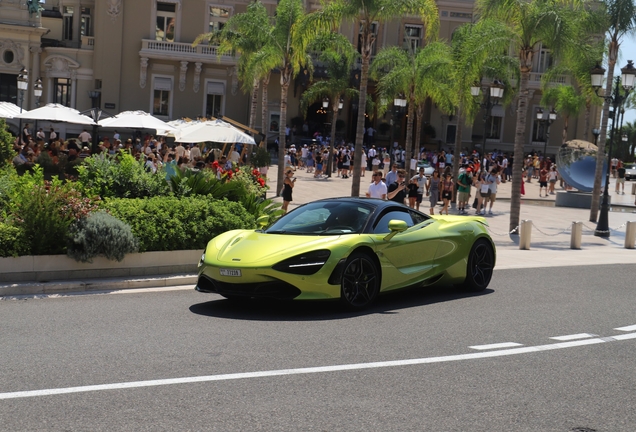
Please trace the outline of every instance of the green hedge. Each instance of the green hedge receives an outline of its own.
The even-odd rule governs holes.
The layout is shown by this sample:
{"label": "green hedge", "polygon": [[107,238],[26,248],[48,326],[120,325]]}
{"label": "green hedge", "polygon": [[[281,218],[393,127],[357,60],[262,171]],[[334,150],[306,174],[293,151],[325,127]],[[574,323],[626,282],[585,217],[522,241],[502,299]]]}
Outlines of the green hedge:
{"label": "green hedge", "polygon": [[245,210],[241,204],[224,200],[215,200],[204,197],[193,197],[181,198],[164,196],[141,199],[127,199],[113,198],[105,200],[102,207],[112,215],[131,226],[133,234],[139,242],[139,252],[199,249],[203,249],[209,240],[215,236],[229,230],[236,229],[252,229],[256,227],[255,218]]}
{"label": "green hedge", "polygon": [[24,255],[29,252],[29,246],[24,235],[24,232],[18,227],[10,225],[0,221],[0,257],[7,257]]}

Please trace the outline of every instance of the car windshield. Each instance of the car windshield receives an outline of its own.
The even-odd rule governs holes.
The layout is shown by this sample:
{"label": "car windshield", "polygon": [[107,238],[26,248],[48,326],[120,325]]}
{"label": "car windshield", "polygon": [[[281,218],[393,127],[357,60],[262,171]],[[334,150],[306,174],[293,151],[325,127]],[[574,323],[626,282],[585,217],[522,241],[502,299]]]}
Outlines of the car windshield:
{"label": "car windshield", "polygon": [[338,201],[319,201],[302,206],[285,215],[264,231],[265,233],[274,234],[303,235],[331,235],[354,234],[360,233],[364,228],[372,211],[371,207],[356,202]]}
{"label": "car windshield", "polygon": [[636,164],[626,164],[625,167],[625,169],[631,170],[636,168]]}

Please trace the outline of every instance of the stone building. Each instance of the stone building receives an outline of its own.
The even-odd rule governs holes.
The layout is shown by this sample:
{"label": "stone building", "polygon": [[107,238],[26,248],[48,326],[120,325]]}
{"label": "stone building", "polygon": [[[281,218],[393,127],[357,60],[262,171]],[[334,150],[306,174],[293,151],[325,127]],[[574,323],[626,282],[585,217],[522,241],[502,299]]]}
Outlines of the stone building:
{"label": "stone building", "polygon": [[[230,55],[217,56],[215,46],[204,44],[193,47],[192,43],[198,35],[221,27],[231,15],[245,11],[248,0],[40,0],[0,0],[0,100],[21,104],[24,109],[33,109],[38,104],[59,103],[84,111],[96,106],[113,114],[128,110],[143,110],[165,120],[187,117],[192,118],[221,114],[247,125],[250,97],[241,91],[236,71],[236,58]],[[299,78],[290,88],[288,118],[281,121],[279,111],[280,88],[275,74],[270,81],[269,92],[267,130],[271,140],[277,128],[299,117],[307,118],[316,128],[329,120],[317,104],[311,107],[306,116],[300,112],[299,98],[306,83]],[[377,27],[377,50],[389,45],[418,46],[422,44],[423,26],[418,17],[406,17]],[[551,63],[549,50],[542,49],[536,56],[531,82],[532,95],[527,123],[535,125],[528,131],[527,149],[542,150],[545,136],[543,127],[535,121],[540,98],[540,76]],[[495,106],[486,126],[487,147],[511,150],[514,142],[515,108],[514,103],[507,107]],[[458,127],[456,117],[443,114],[432,105],[425,112],[426,132],[422,146],[451,148]],[[455,28],[473,20],[472,1],[450,0],[439,3],[440,37],[449,41]],[[404,142],[404,115],[390,112],[370,122],[379,133],[376,142],[389,144],[392,131],[397,142]],[[355,101],[347,101],[339,118],[344,122],[343,137],[352,142],[355,134]],[[482,142],[484,129],[480,114],[472,126],[463,126],[464,145],[469,148]],[[548,153],[553,153],[561,143],[562,120],[558,119],[552,126]],[[22,67],[28,71],[29,87],[21,99],[17,88],[17,77]],[[65,137],[75,136],[82,130],[79,126],[55,123],[55,129]],[[569,138],[583,136],[583,116],[578,119],[570,119]],[[357,45],[357,25],[346,25],[340,31]],[[34,82],[39,78],[43,81],[43,94],[38,102],[33,93]],[[305,0],[307,12],[320,6],[318,0]],[[262,0],[273,16],[277,0]],[[256,129],[262,130],[261,116],[257,114]],[[8,121],[13,131],[17,133],[17,122]],[[49,127],[48,123],[40,122],[42,127]]]}

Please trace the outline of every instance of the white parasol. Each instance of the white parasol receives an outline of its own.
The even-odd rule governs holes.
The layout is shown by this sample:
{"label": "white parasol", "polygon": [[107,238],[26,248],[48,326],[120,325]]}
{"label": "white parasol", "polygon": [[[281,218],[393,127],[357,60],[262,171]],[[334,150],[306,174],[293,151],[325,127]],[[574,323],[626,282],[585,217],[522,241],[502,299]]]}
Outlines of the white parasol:
{"label": "white parasol", "polygon": [[174,127],[163,121],[143,111],[124,111],[112,117],[98,121],[101,127],[114,128],[124,128],[147,129],[153,129],[157,131],[171,131],[175,129]]}
{"label": "white parasol", "polygon": [[59,104],[54,104],[52,103],[14,116],[12,117],[16,119],[39,120],[61,122],[88,125],[94,125],[95,123],[90,117],[80,114],[79,111]]}
{"label": "white parasol", "polygon": [[256,144],[254,139],[230,124],[218,119],[213,121],[198,122],[193,124],[185,125],[174,131],[174,137],[176,142],[194,143],[210,141],[210,142],[227,143]]}
{"label": "white parasol", "polygon": [[15,116],[20,114],[20,108],[16,105],[10,102],[0,102],[0,118],[12,118]]}

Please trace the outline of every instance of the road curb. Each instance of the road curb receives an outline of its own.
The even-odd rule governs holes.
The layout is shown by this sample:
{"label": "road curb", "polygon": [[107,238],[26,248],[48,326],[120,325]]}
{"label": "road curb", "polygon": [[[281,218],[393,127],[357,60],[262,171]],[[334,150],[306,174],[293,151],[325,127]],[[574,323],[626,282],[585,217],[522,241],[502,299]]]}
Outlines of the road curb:
{"label": "road curb", "polygon": [[0,285],[0,297],[4,297],[28,295],[43,295],[101,291],[110,291],[132,289],[150,288],[188,285],[195,286],[198,277],[194,274],[180,274],[173,275],[139,278],[123,278],[95,279],[43,282],[31,282],[4,284]]}

